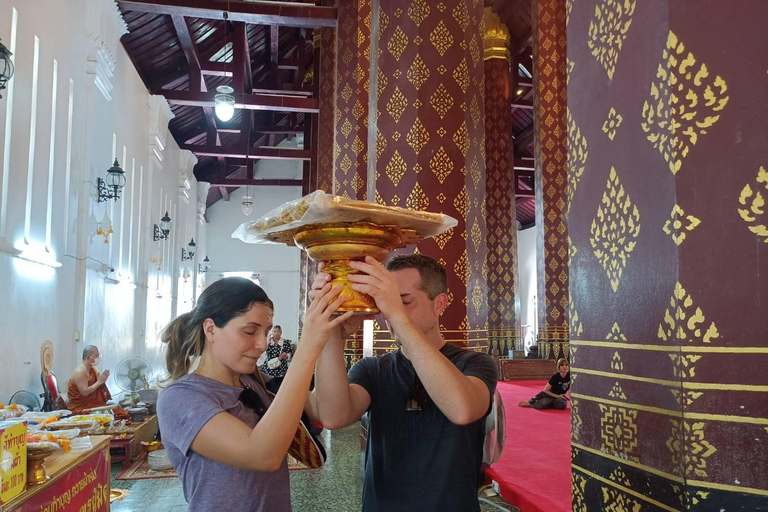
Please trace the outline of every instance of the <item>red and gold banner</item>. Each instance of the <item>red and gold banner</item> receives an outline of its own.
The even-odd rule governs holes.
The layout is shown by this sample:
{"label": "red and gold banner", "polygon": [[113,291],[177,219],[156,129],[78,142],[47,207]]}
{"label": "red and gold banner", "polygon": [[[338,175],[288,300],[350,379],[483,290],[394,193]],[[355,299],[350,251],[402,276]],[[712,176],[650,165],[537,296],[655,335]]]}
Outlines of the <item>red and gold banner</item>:
{"label": "red and gold banner", "polygon": [[40,492],[35,494],[18,507],[11,508],[8,512],[48,512],[61,511],[84,512],[107,512],[110,508],[110,461],[108,444],[103,448],[72,468],[49,485]]}

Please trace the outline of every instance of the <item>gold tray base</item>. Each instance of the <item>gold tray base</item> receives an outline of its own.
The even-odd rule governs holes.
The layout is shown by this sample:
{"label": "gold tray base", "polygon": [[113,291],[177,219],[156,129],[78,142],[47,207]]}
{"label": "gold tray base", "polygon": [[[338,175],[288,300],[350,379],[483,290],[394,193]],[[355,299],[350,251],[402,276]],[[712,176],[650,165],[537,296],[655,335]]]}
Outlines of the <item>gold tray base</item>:
{"label": "gold tray base", "polygon": [[363,261],[367,255],[383,262],[391,250],[404,247],[410,242],[415,232],[393,226],[385,226],[368,223],[343,223],[309,226],[296,233],[294,239],[297,246],[307,251],[310,258],[315,261],[327,261],[324,271],[332,277],[331,285],[342,287],[342,293],[349,299],[336,311],[341,313],[350,311],[360,314],[376,314],[380,312],[371,296],[352,290],[348,275],[360,273],[349,266],[350,261]]}

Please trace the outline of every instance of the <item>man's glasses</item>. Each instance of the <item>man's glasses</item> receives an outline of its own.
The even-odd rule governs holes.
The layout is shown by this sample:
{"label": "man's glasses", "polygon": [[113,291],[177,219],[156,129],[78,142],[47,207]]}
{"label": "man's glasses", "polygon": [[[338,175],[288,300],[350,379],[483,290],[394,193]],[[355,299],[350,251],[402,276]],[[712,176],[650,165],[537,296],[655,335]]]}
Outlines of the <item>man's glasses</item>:
{"label": "man's glasses", "polygon": [[239,396],[239,400],[244,406],[254,410],[262,418],[267,409],[258,393],[249,387],[246,386],[240,394]]}
{"label": "man's glasses", "polygon": [[409,399],[406,405],[406,411],[419,411],[430,401],[429,395],[420,380],[417,374],[414,374],[414,381],[412,385]]}

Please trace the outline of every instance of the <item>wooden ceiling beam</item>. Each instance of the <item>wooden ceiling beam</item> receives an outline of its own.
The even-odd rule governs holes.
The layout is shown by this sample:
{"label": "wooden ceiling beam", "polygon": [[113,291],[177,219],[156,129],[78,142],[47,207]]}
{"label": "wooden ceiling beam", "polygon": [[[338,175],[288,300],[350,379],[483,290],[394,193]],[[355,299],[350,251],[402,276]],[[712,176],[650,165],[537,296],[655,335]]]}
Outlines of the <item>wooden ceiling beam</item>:
{"label": "wooden ceiling beam", "polygon": [[182,144],[179,149],[188,150],[199,156],[205,156],[229,158],[248,159],[252,160],[261,159],[292,160],[307,160],[311,158],[311,152],[308,150],[304,150],[277,148],[252,148],[247,151],[245,146],[224,146],[196,145]]}
{"label": "wooden ceiling beam", "polygon": [[274,25],[311,28],[322,27],[336,27],[338,14],[336,7],[325,7],[303,4],[290,5],[286,2],[227,0],[117,0],[124,10],[149,13],[218,20],[224,19],[224,12],[230,21],[262,25]]}
{"label": "wooden ceiling beam", "polygon": [[[318,99],[293,96],[263,95],[256,95],[240,94],[235,90],[235,108],[239,109],[290,112],[315,113],[319,112],[319,103]],[[214,106],[214,94],[210,93],[173,90],[164,89],[157,92],[165,97],[170,104],[205,107],[212,110]]]}
{"label": "wooden ceiling beam", "polygon": [[518,198],[535,198],[535,191],[531,190],[527,190],[523,189],[516,185],[515,188],[515,197]]}
{"label": "wooden ceiling beam", "polygon": [[257,125],[253,131],[264,134],[289,135],[293,135],[304,132],[304,128],[298,127],[293,128],[288,126],[266,125]]}
{"label": "wooden ceiling beam", "polygon": [[534,171],[535,167],[535,162],[533,158],[514,158],[514,169],[516,172],[516,174],[520,174],[523,171]]}
{"label": "wooden ceiling beam", "polygon": [[[183,51],[188,61],[190,77],[189,82],[190,94],[203,94],[207,93],[207,87],[201,71],[200,59],[192,36],[192,32],[185,18],[181,16],[175,15],[171,17],[178,38]],[[214,113],[213,104],[209,105],[202,105],[207,124],[208,144],[221,144],[217,129],[217,122]]]}
{"label": "wooden ceiling beam", "polygon": [[518,108],[522,109],[526,109],[533,110],[533,101],[525,99],[516,99],[511,103],[511,107],[513,110]]}

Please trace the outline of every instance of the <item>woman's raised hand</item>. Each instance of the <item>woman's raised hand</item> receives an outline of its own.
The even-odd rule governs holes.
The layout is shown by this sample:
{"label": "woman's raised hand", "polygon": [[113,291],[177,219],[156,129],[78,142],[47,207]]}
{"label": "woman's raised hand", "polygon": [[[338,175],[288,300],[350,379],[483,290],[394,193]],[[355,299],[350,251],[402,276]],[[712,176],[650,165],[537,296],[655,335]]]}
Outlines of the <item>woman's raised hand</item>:
{"label": "woman's raised hand", "polygon": [[326,265],[325,261],[318,264],[318,273],[315,278],[312,285],[311,289],[308,294],[310,301],[314,300],[319,293],[322,288],[331,281],[331,276],[323,271]]}
{"label": "woman's raised hand", "polygon": [[354,313],[349,311],[339,315],[334,315],[335,311],[347,300],[346,296],[340,295],[341,287],[331,287],[330,283],[325,283],[315,294],[305,316],[303,329],[299,347],[309,346],[316,349],[319,353],[328,341],[333,330],[348,320]]}

